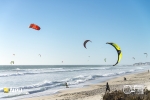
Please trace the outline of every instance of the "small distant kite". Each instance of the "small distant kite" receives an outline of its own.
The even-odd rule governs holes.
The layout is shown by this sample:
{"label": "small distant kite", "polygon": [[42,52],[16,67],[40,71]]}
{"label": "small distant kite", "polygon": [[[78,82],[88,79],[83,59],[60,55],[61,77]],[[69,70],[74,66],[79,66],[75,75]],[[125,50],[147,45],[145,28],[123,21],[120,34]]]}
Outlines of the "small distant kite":
{"label": "small distant kite", "polygon": [[89,57],[90,57],[90,56],[89,55]]}
{"label": "small distant kite", "polygon": [[14,54],[13,54],[14,56],[16,55]]}
{"label": "small distant kite", "polygon": [[120,47],[116,44],[112,42],[108,42],[105,44],[109,44],[113,46],[116,50],[118,54],[118,59],[116,63],[117,64],[112,65],[114,66],[117,65],[120,61],[122,57],[122,52]]}
{"label": "small distant kite", "polygon": [[63,61],[62,62],[63,64]]}
{"label": "small distant kite", "polygon": [[106,58],[104,60],[106,63]]}
{"label": "small distant kite", "polygon": [[147,53],[143,53],[146,54],[146,58],[148,55]]}
{"label": "small distant kite", "polygon": [[14,64],[14,61],[11,61],[10,63],[11,65]]}
{"label": "small distant kite", "polygon": [[133,59],[135,60],[134,56]]}
{"label": "small distant kite", "polygon": [[41,54],[38,55],[41,57]]}
{"label": "small distant kite", "polygon": [[89,42],[93,42],[89,40],[85,40],[83,44],[83,45],[87,50],[86,45],[86,43]]}
{"label": "small distant kite", "polygon": [[29,28],[35,29],[36,30],[40,30],[41,29],[38,25],[34,24],[30,24]]}

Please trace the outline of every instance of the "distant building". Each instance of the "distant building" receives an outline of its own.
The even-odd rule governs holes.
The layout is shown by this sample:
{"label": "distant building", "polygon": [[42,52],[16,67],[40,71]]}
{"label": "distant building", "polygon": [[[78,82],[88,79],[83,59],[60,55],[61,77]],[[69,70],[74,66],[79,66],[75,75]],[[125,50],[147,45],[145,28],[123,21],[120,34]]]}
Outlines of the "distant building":
{"label": "distant building", "polygon": [[139,66],[146,65],[150,65],[150,62],[146,62],[144,63],[141,62],[133,64],[133,66]]}
{"label": "distant building", "polygon": [[145,61],[146,65],[150,65],[150,62],[146,62]]}

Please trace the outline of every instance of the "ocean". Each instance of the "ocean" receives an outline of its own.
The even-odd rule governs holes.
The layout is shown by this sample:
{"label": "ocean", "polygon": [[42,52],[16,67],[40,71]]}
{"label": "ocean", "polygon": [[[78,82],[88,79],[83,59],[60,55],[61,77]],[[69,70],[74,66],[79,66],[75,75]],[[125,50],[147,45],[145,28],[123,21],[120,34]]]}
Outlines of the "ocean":
{"label": "ocean", "polygon": [[[138,66],[126,65],[118,66],[120,65],[115,66],[105,65],[1,65],[0,68],[0,78],[1,82],[0,87],[0,100],[19,100],[19,99],[31,97],[38,96],[48,95],[56,93],[60,90],[63,90],[73,88],[81,87],[102,82],[112,78],[118,77],[124,75],[133,73],[137,73],[148,70],[150,66]],[[4,93],[4,88],[10,88],[10,92],[8,93]],[[68,84],[69,88],[65,88],[65,82],[69,83]]]}

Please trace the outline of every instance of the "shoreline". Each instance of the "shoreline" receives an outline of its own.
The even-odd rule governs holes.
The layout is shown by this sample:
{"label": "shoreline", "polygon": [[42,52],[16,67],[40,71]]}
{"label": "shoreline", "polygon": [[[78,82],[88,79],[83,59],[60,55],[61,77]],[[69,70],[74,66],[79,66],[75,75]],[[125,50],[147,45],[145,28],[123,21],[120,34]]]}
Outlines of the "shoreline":
{"label": "shoreline", "polygon": [[[77,88],[73,88],[65,90],[61,90],[56,93],[55,93],[51,95],[41,96],[37,97],[23,98],[18,100],[102,100],[102,95],[105,93],[106,89],[105,91],[106,82],[108,82],[110,87],[111,92],[112,91],[117,90],[121,90],[124,84],[125,85],[130,85],[134,84],[135,85],[140,85],[142,84],[148,87],[146,88],[150,90],[150,73],[149,73],[146,71],[144,71],[144,72],[128,74],[129,75],[125,75],[118,77],[110,79],[101,83],[94,84],[83,87]],[[128,80],[124,81],[124,77],[128,78],[126,79]]]}

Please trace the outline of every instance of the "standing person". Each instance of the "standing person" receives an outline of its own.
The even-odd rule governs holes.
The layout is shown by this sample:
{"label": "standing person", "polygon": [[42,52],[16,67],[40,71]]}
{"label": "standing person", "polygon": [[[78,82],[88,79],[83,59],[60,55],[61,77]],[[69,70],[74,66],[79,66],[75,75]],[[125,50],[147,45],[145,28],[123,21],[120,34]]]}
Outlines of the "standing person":
{"label": "standing person", "polygon": [[126,78],[124,76],[124,81],[126,81]]}
{"label": "standing person", "polygon": [[106,84],[106,93],[108,89],[110,93],[110,90],[108,82]]}
{"label": "standing person", "polygon": [[67,89],[68,87],[69,89],[67,82],[65,84]]}
{"label": "standing person", "polygon": [[149,74],[149,69],[148,72]]}

